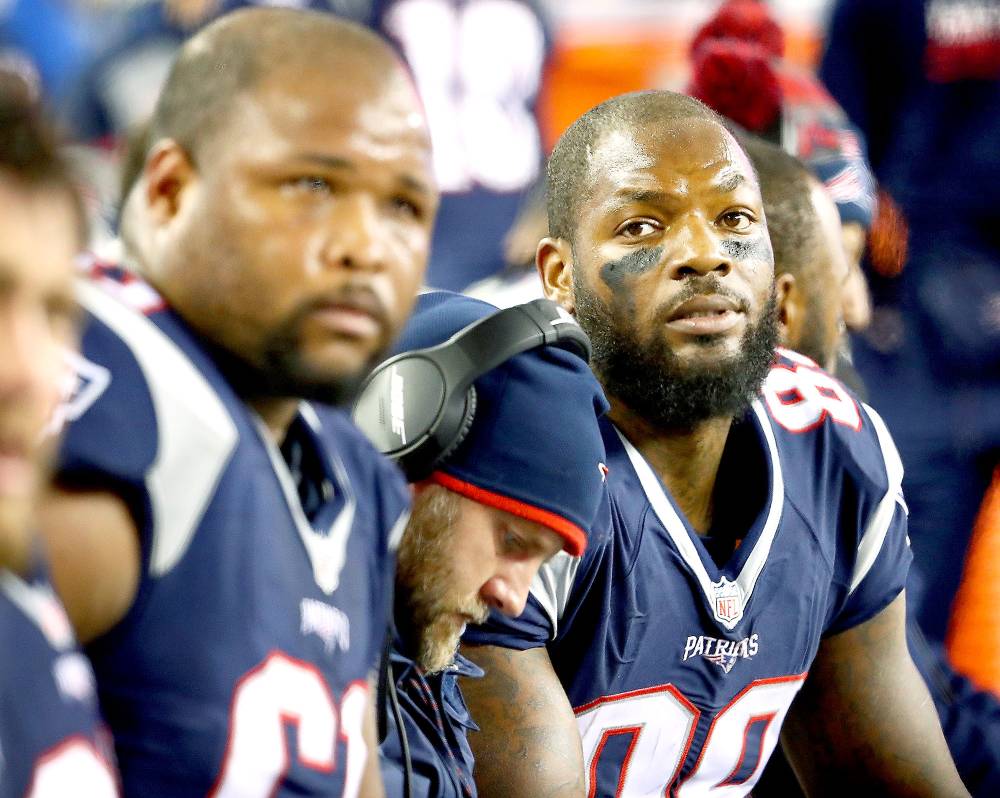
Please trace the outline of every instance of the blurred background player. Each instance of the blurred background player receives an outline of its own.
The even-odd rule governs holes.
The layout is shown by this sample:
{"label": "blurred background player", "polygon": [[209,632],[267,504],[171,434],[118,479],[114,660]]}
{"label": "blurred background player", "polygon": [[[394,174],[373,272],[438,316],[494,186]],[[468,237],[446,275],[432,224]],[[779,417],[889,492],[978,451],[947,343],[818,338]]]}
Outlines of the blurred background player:
{"label": "blurred background player", "polygon": [[[742,134],[739,139],[758,175],[775,263],[775,279],[778,292],[783,344],[834,371],[836,356],[846,329],[841,320],[853,283],[849,279],[837,210],[826,189],[801,161],[757,136]],[[953,669],[941,648],[928,642],[920,630],[913,612],[908,610],[907,635],[910,652],[934,700],[948,745],[962,779],[973,795],[989,796],[1000,792],[1000,703],[994,695],[977,689]],[[802,794],[780,751],[775,751],[754,791],[755,795],[791,796]],[[852,370],[847,384],[862,396],[867,393]]]}
{"label": "blurred background player", "polygon": [[[56,144],[22,82],[0,71],[0,751],[0,797],[79,795],[109,798],[118,794],[109,739],[98,717],[94,677],[89,664],[77,648],[72,628],[48,581],[43,553],[34,533],[37,503],[49,474],[57,407],[66,386],[68,349],[76,346],[78,314],[72,286],[72,260],[83,244],[84,230],[82,207],[66,167],[57,154]],[[87,389],[81,384],[75,392],[78,399]]]}
{"label": "blurred background player", "polygon": [[[86,153],[106,224],[113,219],[115,147],[149,117],[173,57],[186,38],[220,15],[245,6],[295,6],[333,14],[372,28],[390,40],[409,65],[426,111],[434,148],[434,169],[442,197],[427,276],[428,285],[458,290],[503,268],[503,240],[525,195],[540,174],[544,157],[536,109],[551,45],[550,17],[539,0],[175,0],[11,0],[7,26],[12,42],[33,55],[53,103],[78,140],[97,147]],[[3,42],[3,5],[0,1],[0,47]]]}
{"label": "blurred background player", "polygon": [[[550,345],[520,353],[475,380],[476,408],[472,425],[459,447],[439,461],[429,475],[415,483],[413,511],[398,551],[395,638],[389,662],[407,741],[404,748],[391,700],[384,700],[388,734],[381,747],[386,794],[437,797],[475,795],[472,755],[465,735],[475,728],[461,695],[458,679],[482,674],[476,666],[455,652],[466,623],[482,623],[491,608],[514,618],[523,611],[531,582],[542,563],[560,550],[581,554],[592,523],[604,497],[603,444],[595,421],[608,406],[584,359],[572,352]],[[497,311],[494,307],[453,293],[423,294],[396,348],[404,352],[438,345]],[[412,772],[411,793],[403,792],[406,751]],[[561,397],[557,419],[546,409],[553,396]]]}
{"label": "blurred background player", "polygon": [[[829,89],[867,139],[871,164],[895,216],[868,261],[876,301],[871,331],[856,340],[857,367],[868,380],[873,403],[882,408],[907,462],[907,491],[912,500],[911,540],[924,584],[912,590],[922,627],[933,642],[945,641],[976,513],[1000,457],[1000,240],[997,235],[1000,159],[995,143],[1000,132],[1000,24],[997,4],[988,0],[881,0],[871,3],[842,0],[834,4],[820,74]],[[1000,575],[995,553],[977,599],[965,603],[978,618],[965,626],[959,653],[953,631],[952,650],[964,670],[1000,696],[1000,627],[990,612]],[[882,255],[882,251],[906,254],[893,260]]]}
{"label": "blurred background player", "polygon": [[547,565],[524,614],[513,622],[492,615],[487,626],[468,630],[464,652],[487,672],[465,690],[481,732],[472,737],[482,795],[534,795],[564,785],[565,794],[697,794],[724,787],[737,796],[751,791],[783,728],[782,742],[807,792],[855,789],[892,795],[967,796],[906,645],[904,584],[909,563],[901,464],[881,419],[807,359],[787,350],[773,351],[780,331],[772,261],[759,186],[750,162],[717,115],[695,100],[666,91],[616,97],[582,116],[557,144],[548,168],[549,229],[537,255],[547,294],[575,314],[593,341],[592,365],[612,404],[604,431],[612,512],[611,536],[576,560],[560,558]]}
{"label": "blurred background player", "polygon": [[368,676],[380,653],[392,575],[391,532],[402,523],[408,499],[405,484],[331,403],[348,399],[358,378],[381,357],[409,313],[424,271],[436,203],[426,126],[408,74],[389,46],[369,31],[326,14],[255,8],[224,17],[192,38],[179,55],[152,119],[147,158],[122,230],[129,264],[143,277],[96,262],[80,291],[88,315],[82,353],[107,380],[66,431],[57,475],[59,489],[45,501],[44,531],[52,549],[54,578],[94,664],[103,709],[114,736],[126,796],[381,795]]}
{"label": "blurred background player", "polygon": [[[686,92],[751,132],[777,144],[801,160],[824,184],[838,208],[849,265],[849,289],[845,296],[844,321],[850,330],[861,331],[870,321],[870,300],[867,285],[860,265],[868,229],[872,223],[876,205],[875,181],[866,159],[863,138],[811,69],[796,66],[785,57],[786,35],[770,5],[759,0],[728,0],[696,31],[690,43],[691,75]],[[841,342],[845,364],[850,360],[846,336]]]}

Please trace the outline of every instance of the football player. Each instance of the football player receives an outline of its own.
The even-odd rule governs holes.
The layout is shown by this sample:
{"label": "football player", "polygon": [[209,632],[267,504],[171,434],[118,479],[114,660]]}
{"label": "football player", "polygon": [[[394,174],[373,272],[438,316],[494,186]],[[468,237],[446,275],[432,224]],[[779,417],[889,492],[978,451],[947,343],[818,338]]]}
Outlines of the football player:
{"label": "football player", "polygon": [[[387,688],[384,708],[388,734],[381,748],[386,795],[456,798],[475,795],[472,757],[466,735],[473,726],[460,692],[459,677],[474,677],[482,672],[455,651],[465,624],[484,621],[490,608],[513,618],[522,612],[539,565],[561,550],[580,555],[603,495],[604,446],[595,420],[607,410],[607,402],[583,357],[548,344],[521,352],[474,380],[475,410],[468,432],[452,452],[443,452],[426,474],[415,475],[413,510],[398,552],[395,637],[389,661],[395,694]],[[498,311],[491,305],[455,294],[436,292],[422,295],[398,345],[401,350],[435,347]],[[558,424],[538,409],[553,395],[563,396]],[[407,390],[419,392],[431,388],[416,383]]]}
{"label": "football player", "polygon": [[436,203],[426,126],[411,81],[392,50],[373,33],[328,15],[285,9],[242,10],[215,22],[187,42],[173,67],[151,123],[148,154],[123,222],[128,270],[96,263],[79,291],[88,314],[80,376],[89,386],[74,404],[59,463],[58,486],[43,514],[57,586],[94,663],[102,707],[112,728],[126,796],[381,795],[369,677],[381,651],[392,571],[393,530],[403,528],[408,487],[333,404],[351,395],[355,381],[380,358],[410,310],[424,270]]}
{"label": "football player", "polygon": [[76,344],[78,313],[72,287],[73,257],[83,244],[84,216],[67,171],[56,153],[54,141],[15,82],[0,75],[0,753],[0,797],[80,795],[104,798],[117,795],[109,742],[98,717],[93,671],[78,649],[67,616],[49,584],[34,530],[36,504],[48,471],[54,439],[49,433],[66,376],[66,351]]}
{"label": "football player", "polygon": [[967,795],[948,753],[928,693],[906,650],[904,585],[909,558],[899,456],[881,419],[806,357],[775,348],[779,332],[773,261],[757,179],[746,155],[716,115],[696,101],[667,91],[614,97],[581,117],[559,141],[549,164],[549,237],[540,242],[537,259],[547,294],[575,314],[594,343],[592,363],[612,406],[604,431],[608,457],[611,537],[576,559],[561,555],[546,565],[523,615],[514,622],[493,616],[485,627],[470,631],[468,654],[488,675],[466,686],[473,715],[482,731],[472,737],[482,795],[740,796],[750,792],[779,736],[808,794]]}

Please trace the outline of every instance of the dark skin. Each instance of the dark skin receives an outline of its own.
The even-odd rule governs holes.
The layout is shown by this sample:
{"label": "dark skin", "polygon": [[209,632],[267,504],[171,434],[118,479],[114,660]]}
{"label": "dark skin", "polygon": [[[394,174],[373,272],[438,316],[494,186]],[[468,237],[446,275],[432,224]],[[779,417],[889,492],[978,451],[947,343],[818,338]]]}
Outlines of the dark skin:
{"label": "dark skin", "polygon": [[[758,318],[772,289],[773,265],[766,239],[759,189],[744,155],[722,128],[708,121],[674,122],[668,131],[641,129],[613,138],[616,152],[606,153],[597,145],[592,161],[593,181],[581,213],[575,240],[545,239],[539,245],[537,261],[548,296],[573,312],[577,304],[573,276],[614,311],[628,312],[636,325],[691,364],[731,356],[748,321]],[[906,649],[901,598],[867,622],[824,641],[800,697],[790,711],[783,738],[808,795],[841,795],[859,784],[882,795],[967,796],[951,761],[931,701]],[[543,648],[523,652],[465,645],[463,652],[488,672],[484,681],[462,685],[481,733],[469,736],[477,757],[476,781],[483,798],[543,796],[584,797],[583,755],[571,706]],[[664,431],[649,424],[614,395],[613,386],[606,386],[612,406],[611,419],[648,460],[696,530],[703,533],[711,526],[719,465],[733,419],[712,417],[688,429]],[[675,318],[686,278],[714,275],[737,317],[724,316],[715,329],[709,323]],[[654,267],[606,282],[607,265],[631,251],[660,248],[661,258]]]}
{"label": "dark skin", "polygon": [[[153,143],[127,212],[130,259],[189,325],[219,351],[241,360],[250,374],[264,377],[269,367],[269,343],[281,334],[289,342],[298,375],[316,383],[353,378],[384,350],[408,316],[423,278],[437,202],[427,131],[420,104],[406,71],[383,45],[338,48],[340,43],[319,31],[320,41],[284,40],[284,47],[313,47],[316,68],[295,75],[276,66],[241,97],[197,159],[171,138]],[[87,642],[113,629],[131,609],[140,581],[139,532],[123,498],[114,492],[53,490],[44,503],[39,525],[49,544],[54,581],[80,639]],[[243,399],[261,418],[276,443],[284,439],[302,394],[254,388],[250,379],[239,387]],[[368,755],[359,793],[367,798],[383,796],[377,757]],[[376,750],[373,701],[369,698],[364,731],[369,752]],[[263,17],[248,13],[231,16],[226,24],[253,27]],[[275,65],[287,60],[280,51],[266,54]],[[352,80],[330,79],[348,73]]]}
{"label": "dark skin", "polygon": [[518,651],[492,646],[463,646],[461,651],[489,674],[486,679],[463,679],[462,692],[478,723],[489,722],[489,733],[470,732],[469,739],[475,755],[475,779],[480,796],[536,796],[540,798],[574,798],[585,794],[582,753],[572,708],[553,671],[546,649],[540,648]]}
{"label": "dark skin", "polygon": [[[716,136],[706,142],[699,124],[685,126],[670,148],[687,150],[693,155],[677,168],[647,168],[653,139],[633,141],[634,152],[607,159],[607,170],[601,175],[595,168],[594,200],[584,206],[572,247],[564,240],[544,239],[539,246],[538,263],[548,295],[572,311],[575,307],[573,274],[608,305],[648,330],[658,327],[661,315],[676,311],[689,277],[711,275],[718,279],[733,303],[749,312],[736,311],[734,324],[707,344],[694,340],[704,331],[663,324],[662,342],[684,359],[705,362],[733,356],[749,317],[756,321],[768,297],[773,279],[773,265],[760,196],[750,163],[736,145]],[[653,465],[695,528],[704,533],[711,523],[715,477],[729,431],[730,418],[709,419],[690,430],[674,430],[667,436],[634,413],[608,389],[612,418]]]}

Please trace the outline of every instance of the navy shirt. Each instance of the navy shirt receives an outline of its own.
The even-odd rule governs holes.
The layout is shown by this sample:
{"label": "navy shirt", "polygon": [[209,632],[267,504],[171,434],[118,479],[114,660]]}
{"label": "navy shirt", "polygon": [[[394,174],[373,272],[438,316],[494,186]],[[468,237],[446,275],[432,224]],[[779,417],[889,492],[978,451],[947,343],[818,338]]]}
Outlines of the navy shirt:
{"label": "navy shirt", "polygon": [[56,798],[68,795],[84,795],[90,798],[111,798],[118,795],[110,738],[98,715],[94,676],[89,663],[78,648],[67,616],[40,567],[26,579],[0,568],[0,798]]}
{"label": "navy shirt", "polygon": [[582,738],[589,795],[744,795],[751,790],[778,739],[784,716],[805,679],[824,635],[846,630],[875,616],[902,591],[911,557],[906,538],[906,512],[900,489],[902,467],[882,419],[808,359],[782,349],[760,396],[731,433],[718,482],[726,502],[717,502],[712,541],[743,541],[718,564],[644,458],[609,421],[602,421],[607,453],[609,499],[598,524],[611,532],[593,537],[581,559],[560,554],[541,568],[524,613],[515,620],[493,615],[486,626],[466,631],[466,641],[522,649],[545,645],[576,714]]}
{"label": "navy shirt", "polygon": [[[95,267],[93,279],[80,285],[80,298],[89,315],[83,338],[80,388],[70,402],[58,476],[63,484],[114,491],[128,504],[140,533],[142,568],[136,599],[121,624],[89,646],[105,716],[113,732],[126,795],[355,796],[367,753],[361,730],[369,695],[367,677],[377,664],[393,566],[392,549],[405,522],[409,490],[394,468],[376,454],[343,413],[303,402],[289,432],[289,465],[257,416],[234,394],[196,337],[145,283],[118,270]],[[292,471],[310,467],[309,490]]]}
{"label": "navy shirt", "polygon": [[[410,754],[412,781],[411,786],[413,798],[475,798],[476,792],[473,776],[474,759],[467,738],[468,730],[478,730],[471,718],[459,686],[459,677],[482,677],[483,671],[466,658],[458,654],[452,666],[439,673],[428,675],[410,658],[403,653],[398,640],[390,655],[393,678]],[[387,735],[380,748],[383,779],[387,796],[403,795],[403,754],[398,725],[388,695],[383,697],[387,723]]]}

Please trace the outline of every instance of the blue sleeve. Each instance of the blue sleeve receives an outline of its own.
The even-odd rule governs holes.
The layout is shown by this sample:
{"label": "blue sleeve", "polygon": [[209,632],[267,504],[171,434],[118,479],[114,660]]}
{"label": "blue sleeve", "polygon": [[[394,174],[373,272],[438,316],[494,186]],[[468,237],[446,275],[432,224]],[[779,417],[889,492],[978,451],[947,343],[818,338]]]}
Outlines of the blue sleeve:
{"label": "blue sleeve", "polygon": [[843,538],[838,556],[842,569],[834,602],[834,612],[825,631],[832,634],[854,627],[872,618],[894,600],[904,589],[912,557],[907,532],[907,507],[902,491],[903,465],[885,423],[871,407],[862,404],[863,432],[849,434],[852,451],[845,469],[852,479],[840,517]]}
{"label": "blue sleeve", "polygon": [[463,643],[475,645],[490,645],[519,650],[543,647],[553,638],[553,625],[536,597],[530,594],[524,612],[516,618],[510,618],[494,610],[483,625],[467,627],[462,639]]}
{"label": "blue sleeve", "polygon": [[92,490],[107,490],[119,495],[126,501],[140,530],[145,527],[149,510],[146,476],[157,455],[158,445],[157,421],[151,394],[142,371],[128,347],[102,322],[90,316],[86,325],[81,344],[81,354],[72,358],[76,375],[74,391],[60,409],[66,424],[57,461],[57,480],[65,487]]}
{"label": "blue sleeve", "polygon": [[[826,627],[826,634],[832,634],[849,629],[873,618],[894,600],[903,591],[912,557],[907,536],[906,513],[901,505],[897,503],[878,552],[870,555],[875,557],[869,568],[863,560],[870,554],[863,549],[864,540],[855,565],[855,578],[861,580],[850,586],[848,594],[832,622]],[[881,534],[877,529],[868,534]],[[861,576],[860,571],[866,568],[865,573]]]}

